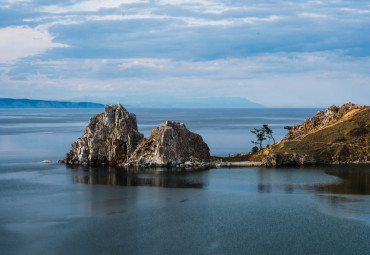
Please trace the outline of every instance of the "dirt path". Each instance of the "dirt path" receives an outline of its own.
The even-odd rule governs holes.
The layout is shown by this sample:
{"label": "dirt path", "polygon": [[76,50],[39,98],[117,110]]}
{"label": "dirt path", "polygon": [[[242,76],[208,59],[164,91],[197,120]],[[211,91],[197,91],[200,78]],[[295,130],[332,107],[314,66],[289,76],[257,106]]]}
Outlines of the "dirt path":
{"label": "dirt path", "polygon": [[261,166],[262,164],[262,162],[260,161],[239,161],[237,162],[222,162],[221,165],[222,167],[227,166],[249,166],[247,167]]}

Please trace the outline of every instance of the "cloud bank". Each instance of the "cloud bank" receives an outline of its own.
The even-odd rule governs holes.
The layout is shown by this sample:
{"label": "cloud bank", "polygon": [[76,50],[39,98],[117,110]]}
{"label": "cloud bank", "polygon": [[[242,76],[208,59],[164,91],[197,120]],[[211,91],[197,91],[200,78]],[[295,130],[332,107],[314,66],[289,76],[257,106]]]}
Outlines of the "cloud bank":
{"label": "cloud bank", "polygon": [[370,34],[368,30],[370,23],[370,6],[368,1],[263,1],[189,0],[168,0],[148,1],[144,0],[74,1],[44,1],[40,0],[18,1],[0,1],[0,14],[3,20],[0,25],[0,89],[4,97],[27,97],[45,99],[68,99],[78,97],[101,98],[105,100],[118,97],[157,95],[171,97],[243,97],[270,107],[305,107],[324,106],[351,101],[362,104],[369,104],[368,97],[370,90]]}

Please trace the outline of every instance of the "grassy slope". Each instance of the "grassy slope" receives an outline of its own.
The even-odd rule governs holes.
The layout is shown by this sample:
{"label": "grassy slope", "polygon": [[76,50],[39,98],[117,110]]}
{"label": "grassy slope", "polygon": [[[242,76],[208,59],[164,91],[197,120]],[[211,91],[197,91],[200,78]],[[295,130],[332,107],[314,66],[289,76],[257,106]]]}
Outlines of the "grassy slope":
{"label": "grassy slope", "polygon": [[293,140],[278,143],[252,157],[252,160],[262,160],[263,155],[271,153],[296,153],[304,155],[310,155],[318,159],[333,158],[337,157],[354,159],[360,156],[367,156],[370,161],[370,108],[366,108],[362,110],[350,112],[341,120],[331,125]]}

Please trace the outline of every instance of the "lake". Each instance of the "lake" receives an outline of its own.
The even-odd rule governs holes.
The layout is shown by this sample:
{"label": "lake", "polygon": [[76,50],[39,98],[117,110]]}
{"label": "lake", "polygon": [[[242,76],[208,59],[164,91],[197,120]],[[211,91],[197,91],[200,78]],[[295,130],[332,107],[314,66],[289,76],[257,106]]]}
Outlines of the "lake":
{"label": "lake", "polygon": [[[279,168],[223,168],[192,172],[154,170],[127,172],[113,168],[68,167],[55,162],[63,157],[77,137],[82,135],[90,117],[104,109],[0,109],[0,254],[330,254],[370,254],[370,165],[344,165]],[[318,109],[128,109],[137,115],[139,130],[147,136],[158,124],[167,120],[183,121],[191,131],[201,134],[209,146],[213,155],[226,156],[233,153],[250,151],[253,137],[249,130],[267,123],[272,128],[277,141],[287,133],[283,126],[297,124],[314,115]],[[41,160],[51,160],[52,164],[42,164]]]}

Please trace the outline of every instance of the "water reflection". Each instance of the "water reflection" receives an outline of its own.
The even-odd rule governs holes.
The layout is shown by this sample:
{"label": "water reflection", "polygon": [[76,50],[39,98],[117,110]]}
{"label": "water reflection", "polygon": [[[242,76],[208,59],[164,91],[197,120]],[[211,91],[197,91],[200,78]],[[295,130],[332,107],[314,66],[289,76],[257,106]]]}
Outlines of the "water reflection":
{"label": "water reflection", "polygon": [[129,172],[121,169],[109,168],[96,168],[70,167],[75,173],[72,177],[72,182],[78,184],[96,184],[107,185],[130,186],[148,186],[155,187],[178,188],[203,188],[208,183],[208,172],[199,170],[195,172],[179,171],[174,170],[172,171],[165,171],[162,169],[131,169]]}
{"label": "water reflection", "polygon": [[315,191],[321,193],[343,194],[362,195],[370,195],[370,170],[364,165],[353,166],[347,165],[349,166],[335,166],[326,170],[325,173],[331,175],[341,178],[339,182],[315,186]]}
{"label": "water reflection", "polygon": [[271,171],[268,171],[262,170],[258,172],[258,189],[257,187],[258,193],[271,193],[272,189],[271,178]]}
{"label": "water reflection", "polygon": [[[370,222],[370,196],[365,196],[370,194],[370,169],[365,165],[359,166],[322,166],[307,168],[229,168],[214,169],[209,171],[185,171],[161,169],[132,169],[128,171],[112,168],[98,168],[72,167],[72,182],[78,184],[160,187],[167,188],[184,188],[203,189],[207,191],[198,194],[209,196],[218,192],[232,191],[236,197],[238,192],[246,192],[250,197],[257,193],[265,196],[269,194],[287,194],[293,198],[295,194],[314,194],[313,198],[326,213],[334,215],[343,215],[350,218],[360,219],[366,222]],[[94,215],[99,214],[104,215],[123,214],[126,209],[141,202],[144,197],[137,198],[139,189],[130,189],[127,197],[119,197],[100,203],[88,203],[89,212]],[[168,194],[173,195],[175,191],[168,193],[164,190],[155,190],[160,194],[157,198],[159,202],[167,203],[169,198]],[[175,198],[177,201],[183,203],[188,201],[188,196],[198,191],[188,190],[187,196]],[[101,196],[99,189],[90,189],[94,192],[88,200]],[[115,197],[122,193],[114,193]]]}
{"label": "water reflection", "polygon": [[[257,169],[255,185],[258,193],[283,193],[290,194],[308,192],[318,194],[363,195],[370,195],[370,169],[368,165],[336,165],[332,166],[321,166],[306,168],[262,168]],[[330,176],[339,177],[334,181]]]}
{"label": "water reflection", "polygon": [[[73,169],[72,183],[89,184],[116,185],[123,186],[146,186],[176,188],[203,188],[208,185],[209,178],[214,181],[218,178],[214,175],[215,171],[221,172],[225,171],[240,180],[238,182],[230,183],[230,185],[237,185],[253,187],[259,193],[281,193],[290,194],[306,192],[321,194],[370,195],[370,169],[365,165],[352,166],[328,166],[324,167],[295,169],[290,168],[282,169],[271,169],[257,168],[247,173],[246,170],[228,169],[213,170],[209,171],[206,169],[194,171],[187,171],[175,169],[170,170],[166,169],[135,168],[128,171],[118,168],[108,167],[110,168],[74,167],[68,166],[68,168]],[[333,181],[329,176],[335,176],[339,178],[335,181]],[[223,179],[225,183],[219,183],[223,186],[227,181]]]}

